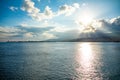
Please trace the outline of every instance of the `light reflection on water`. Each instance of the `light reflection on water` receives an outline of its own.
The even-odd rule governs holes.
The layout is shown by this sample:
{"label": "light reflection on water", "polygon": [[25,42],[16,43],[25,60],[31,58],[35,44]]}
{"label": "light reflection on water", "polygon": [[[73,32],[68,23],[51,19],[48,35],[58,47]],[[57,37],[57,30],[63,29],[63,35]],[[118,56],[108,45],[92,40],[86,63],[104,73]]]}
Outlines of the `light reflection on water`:
{"label": "light reflection on water", "polygon": [[[80,66],[75,70],[80,74],[79,79],[82,80],[93,80],[93,79],[97,80],[101,80],[102,78],[101,79],[101,74],[99,74],[99,73],[100,72],[96,70],[96,66],[97,67],[101,65],[95,64],[99,62],[96,62],[96,58],[94,58],[99,56],[97,55],[98,56],[93,55],[95,54],[93,49],[93,45],[92,47],[90,43],[81,43],[83,44],[78,44],[77,50],[78,48],[76,56],[76,60]],[[100,75],[98,77],[98,74]]]}

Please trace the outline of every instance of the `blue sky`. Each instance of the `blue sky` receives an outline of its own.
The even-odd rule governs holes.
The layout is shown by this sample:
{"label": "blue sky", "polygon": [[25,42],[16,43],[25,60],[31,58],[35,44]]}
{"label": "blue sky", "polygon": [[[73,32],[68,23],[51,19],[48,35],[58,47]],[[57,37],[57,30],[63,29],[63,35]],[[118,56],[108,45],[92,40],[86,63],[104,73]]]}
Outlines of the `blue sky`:
{"label": "blue sky", "polygon": [[[119,6],[120,0],[1,0],[0,5],[0,41],[15,40],[38,40],[57,39],[65,39],[65,38],[69,39],[73,38],[77,38],[81,32],[86,32],[86,29],[90,34],[92,28],[90,26],[94,27],[96,29],[105,31],[113,33],[116,29],[120,29],[116,27],[118,27],[120,23],[120,13]],[[115,27],[110,27],[114,25]]]}

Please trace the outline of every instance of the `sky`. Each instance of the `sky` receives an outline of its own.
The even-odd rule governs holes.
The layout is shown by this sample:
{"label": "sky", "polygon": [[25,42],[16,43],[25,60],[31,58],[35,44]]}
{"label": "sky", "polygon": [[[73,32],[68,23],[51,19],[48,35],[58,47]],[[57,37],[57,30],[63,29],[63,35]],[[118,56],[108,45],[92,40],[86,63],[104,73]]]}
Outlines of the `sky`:
{"label": "sky", "polygon": [[81,37],[80,34],[83,33],[88,33],[86,34],[93,33],[97,33],[98,30],[104,33],[110,33],[117,36],[120,30],[120,9],[119,11],[120,5],[119,6],[120,0],[1,0],[0,3],[0,41],[9,41],[7,40],[16,41],[40,41],[52,39],[73,39]]}

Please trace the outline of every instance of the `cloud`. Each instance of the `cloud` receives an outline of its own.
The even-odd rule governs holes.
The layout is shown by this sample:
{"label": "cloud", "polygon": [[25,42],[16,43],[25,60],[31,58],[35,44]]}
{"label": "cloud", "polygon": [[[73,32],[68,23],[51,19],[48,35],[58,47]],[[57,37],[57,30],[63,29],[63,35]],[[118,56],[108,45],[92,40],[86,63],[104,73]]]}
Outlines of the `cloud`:
{"label": "cloud", "polygon": [[23,23],[19,25],[22,27],[27,27],[28,25],[29,24]]}
{"label": "cloud", "polygon": [[87,5],[86,3],[83,3],[82,6],[83,7]]}
{"label": "cloud", "polygon": [[25,0],[25,1],[22,7],[20,8],[24,11],[27,11],[28,13],[35,14],[39,13],[40,10],[34,6],[35,3],[30,0]]}
{"label": "cloud", "polygon": [[8,26],[10,27],[0,26],[0,41],[3,40],[3,41],[12,40],[26,40],[24,41],[29,40],[41,40],[39,41],[44,40],[55,38],[56,38],[56,36],[49,32],[46,32],[52,29],[53,28],[55,27],[43,27],[45,28],[37,27],[28,27],[26,26],[30,26],[25,24],[25,26],[26,27],[22,27],[24,26],[24,24],[22,25],[20,25],[12,27]]}
{"label": "cloud", "polygon": [[56,36],[51,33],[45,32],[41,34],[43,35],[42,36],[46,39],[53,39],[58,38]]}
{"label": "cloud", "polygon": [[61,25],[53,21],[48,20],[44,20],[44,21],[39,22],[33,21],[35,22],[31,21],[34,23],[28,22],[23,22],[19,24],[19,26],[29,28],[43,28],[52,27],[61,26]]}
{"label": "cloud", "polygon": [[57,38],[57,40],[68,40],[75,39],[79,38],[79,34],[80,34],[78,29],[70,29],[64,32],[60,32],[58,31],[54,33],[53,33]]}
{"label": "cloud", "polygon": [[70,16],[74,11],[75,13],[75,10],[79,8],[79,4],[78,3],[74,3],[72,6],[66,5],[66,4],[62,6],[60,6],[58,13],[58,15],[65,14],[65,16]]}
{"label": "cloud", "polygon": [[113,18],[109,20],[102,20],[98,21],[102,24],[101,27],[102,27],[107,30],[108,30],[113,33],[119,32],[120,30],[120,15],[119,17]]}
{"label": "cloud", "polygon": [[13,11],[18,10],[18,8],[13,6],[9,7],[9,9]]}
{"label": "cloud", "polygon": [[105,33],[105,30],[107,33],[107,31],[112,33],[116,33],[116,32],[120,31],[120,26],[119,28],[120,24],[120,17],[115,17],[117,18],[113,18],[108,20],[102,19],[103,20],[98,20],[98,23],[102,24],[99,26],[102,27],[98,29],[102,29]]}
{"label": "cloud", "polygon": [[83,30],[80,30],[84,32],[85,31],[89,31],[93,30],[91,31],[99,30],[103,32],[104,33],[115,33],[120,31],[120,16],[117,16],[119,17],[109,19],[105,20],[107,19],[94,20],[88,25],[85,26],[80,23],[82,22],[76,21],[76,25],[77,23],[81,28]]}
{"label": "cloud", "polygon": [[21,8],[22,11],[26,11],[28,14],[28,16],[33,17],[31,18],[37,21],[40,21],[54,18],[54,17],[64,14],[66,16],[70,16],[74,11],[75,13],[75,10],[79,8],[79,4],[77,3],[72,4],[72,6],[68,5],[65,4],[65,5],[59,7],[58,11],[54,12],[52,10],[49,6],[46,6],[44,10],[44,12],[41,12],[39,8],[35,7],[35,3],[33,1],[29,0],[25,0],[23,6]]}
{"label": "cloud", "polygon": [[73,6],[73,7],[78,8],[80,8],[80,5],[78,3],[74,3]]}
{"label": "cloud", "polygon": [[10,27],[0,26],[0,42],[2,38],[3,39],[9,38],[7,39],[14,37],[15,36],[19,36],[17,35],[27,32],[24,30],[22,30],[18,28],[14,27]]}
{"label": "cloud", "polygon": [[[16,26],[18,28],[22,30],[24,30],[28,32],[39,33],[43,33],[41,32],[47,31],[54,28],[53,26],[46,27],[42,27],[33,25],[31,26],[27,24],[26,23],[24,27],[24,25],[20,25]],[[27,25],[27,26],[26,27],[26,25]]]}
{"label": "cloud", "polygon": [[[24,24],[16,26],[10,27],[9,25],[8,27],[4,26],[0,26],[0,41],[4,39],[5,40],[40,40],[38,41],[50,39],[54,39],[58,38],[56,39],[66,40],[71,39],[75,39],[80,37],[80,33],[82,35],[80,30],[78,29],[82,27],[76,28],[77,27],[73,28],[75,29],[61,25],[58,25],[58,24],[54,26],[48,27],[39,27],[39,26],[37,27],[33,25],[32,27],[29,25],[24,23]],[[98,20],[93,21],[92,23],[82,30],[85,31],[91,31],[89,30],[93,31],[93,30],[97,32],[97,31],[101,32],[100,31],[103,33],[112,33],[112,35],[114,34],[119,36],[120,30],[120,17],[115,17],[117,18],[113,18],[108,20],[104,19]],[[47,21],[46,23],[48,23]]]}
{"label": "cloud", "polygon": [[69,30],[68,28],[64,27],[60,26],[62,27],[56,27],[49,30],[49,32],[65,32]]}
{"label": "cloud", "polygon": [[44,13],[46,16],[52,18],[53,14],[53,13],[50,7],[48,6],[46,6]]}
{"label": "cloud", "polygon": [[23,6],[22,5],[21,10],[26,11],[28,14],[30,16],[34,19],[38,21],[41,21],[45,19],[51,19],[53,17],[53,13],[50,7],[48,6],[47,5],[43,13],[39,11],[41,10],[40,9],[36,7],[35,8],[35,3],[33,1],[29,0],[25,0]]}
{"label": "cloud", "polygon": [[6,33],[10,33],[19,32],[23,32],[25,31],[14,27],[6,27],[0,26],[0,32]]}
{"label": "cloud", "polygon": [[112,23],[112,24],[120,26],[120,16],[116,17],[118,18],[114,18],[109,21]]}
{"label": "cloud", "polygon": [[30,38],[34,37],[34,34],[32,32],[28,32],[24,34],[25,39],[26,38]]}

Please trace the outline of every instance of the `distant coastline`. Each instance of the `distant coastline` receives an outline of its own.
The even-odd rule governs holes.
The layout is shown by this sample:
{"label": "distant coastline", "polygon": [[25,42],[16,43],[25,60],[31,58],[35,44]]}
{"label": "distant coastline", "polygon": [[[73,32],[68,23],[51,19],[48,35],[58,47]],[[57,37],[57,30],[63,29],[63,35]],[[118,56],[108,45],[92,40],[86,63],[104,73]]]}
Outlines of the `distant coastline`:
{"label": "distant coastline", "polygon": [[9,43],[10,42],[120,42],[120,38],[119,40],[117,39],[105,39],[107,40],[103,39],[72,39],[70,40],[52,40],[38,41],[4,41]]}

